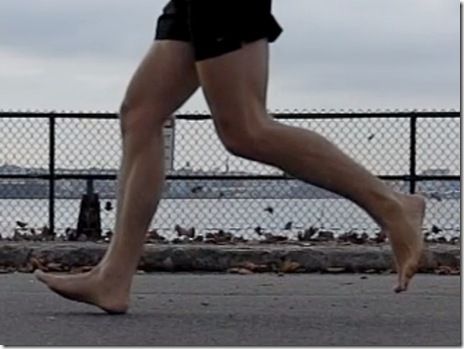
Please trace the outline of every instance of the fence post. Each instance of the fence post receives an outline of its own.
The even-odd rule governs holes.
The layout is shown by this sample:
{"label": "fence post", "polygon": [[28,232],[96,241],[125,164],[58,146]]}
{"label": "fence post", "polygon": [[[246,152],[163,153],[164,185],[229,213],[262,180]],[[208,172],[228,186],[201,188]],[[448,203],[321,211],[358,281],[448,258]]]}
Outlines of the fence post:
{"label": "fence post", "polygon": [[416,168],[417,134],[417,116],[412,114],[410,121],[410,177],[409,175],[410,181],[410,194],[416,194],[416,183],[417,179]]}
{"label": "fence post", "polygon": [[91,179],[87,179],[86,184],[86,194],[90,196],[90,195],[94,194],[94,190],[93,179],[89,178]]}
{"label": "fence post", "polygon": [[55,118],[52,114],[49,117],[49,179],[49,223],[50,233],[54,235],[55,229]]}
{"label": "fence post", "polygon": [[82,197],[80,206],[77,229],[77,234],[76,238],[79,240],[83,239],[84,241],[89,239],[93,241],[98,241],[101,237],[101,224],[100,203],[99,194],[94,192],[94,183],[92,178],[87,179],[86,192]]}

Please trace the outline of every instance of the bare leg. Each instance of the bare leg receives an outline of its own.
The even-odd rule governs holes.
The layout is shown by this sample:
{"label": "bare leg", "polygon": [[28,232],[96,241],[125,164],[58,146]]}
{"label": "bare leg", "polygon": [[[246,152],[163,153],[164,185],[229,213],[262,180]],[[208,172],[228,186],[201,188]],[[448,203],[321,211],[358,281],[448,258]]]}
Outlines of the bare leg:
{"label": "bare leg", "polygon": [[164,162],[162,129],[165,122],[194,92],[198,87],[198,83],[192,50],[189,44],[175,41],[163,41],[155,43],[141,64],[130,84],[121,111],[121,126],[123,145],[123,154],[119,178],[118,200],[115,233],[103,260],[90,272],[77,275],[59,276],[37,272],[37,277],[54,291],[67,298],[95,305],[110,313],[125,313],[128,308],[131,283],[143,250],[145,235],[160,199],[164,183]]}
{"label": "bare leg", "polygon": [[285,125],[277,122],[268,115],[265,108],[268,73],[268,44],[263,40],[248,45],[239,51],[197,63],[199,77],[214,118],[219,135],[227,148],[236,155],[277,167],[302,180],[329,190],[349,199],[365,209],[380,226],[389,235],[398,269],[399,283],[395,290],[398,292],[406,290],[409,281],[417,269],[422,247],[421,227],[425,209],[425,202],[422,197],[405,195],[394,192],[380,180],[356,163],[333,144],[315,132]]}

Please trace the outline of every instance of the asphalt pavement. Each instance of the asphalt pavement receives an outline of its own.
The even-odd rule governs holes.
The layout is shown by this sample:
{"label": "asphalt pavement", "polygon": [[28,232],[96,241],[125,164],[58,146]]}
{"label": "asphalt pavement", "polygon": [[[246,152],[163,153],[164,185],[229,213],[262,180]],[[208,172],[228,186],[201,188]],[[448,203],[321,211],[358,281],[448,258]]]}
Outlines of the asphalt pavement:
{"label": "asphalt pavement", "polygon": [[297,274],[281,276],[274,274],[237,275],[233,274],[173,274],[163,273],[136,275],[131,307],[127,315],[110,316],[91,306],[68,301],[50,292],[30,274],[0,274],[0,344],[20,346],[75,346],[80,345],[103,346],[190,346],[266,345],[279,346],[291,345],[306,346],[388,346],[393,345],[410,346],[461,346],[461,288],[459,276],[416,275],[408,293],[398,294],[391,292],[397,275],[323,274]]}

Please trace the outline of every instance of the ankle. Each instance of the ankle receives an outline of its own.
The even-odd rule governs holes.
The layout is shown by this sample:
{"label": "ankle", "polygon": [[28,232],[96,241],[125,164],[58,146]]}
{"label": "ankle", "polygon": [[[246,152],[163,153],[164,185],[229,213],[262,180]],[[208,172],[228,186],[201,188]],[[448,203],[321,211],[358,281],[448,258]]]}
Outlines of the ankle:
{"label": "ankle", "polygon": [[128,271],[124,268],[120,268],[112,265],[105,264],[101,264],[96,267],[97,276],[102,282],[111,284],[116,282],[120,284],[125,284],[130,286],[134,273]]}
{"label": "ankle", "polygon": [[378,220],[379,225],[383,228],[387,228],[394,224],[400,220],[402,220],[404,215],[404,209],[402,201],[400,195],[402,194],[393,193],[379,198],[380,202],[379,207],[381,207],[380,214]]}

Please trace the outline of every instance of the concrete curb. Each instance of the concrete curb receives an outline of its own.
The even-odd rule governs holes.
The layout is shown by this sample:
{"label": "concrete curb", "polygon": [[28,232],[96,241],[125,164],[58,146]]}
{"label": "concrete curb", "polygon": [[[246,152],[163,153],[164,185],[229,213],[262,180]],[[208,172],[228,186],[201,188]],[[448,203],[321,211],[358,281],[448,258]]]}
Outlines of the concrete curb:
{"label": "concrete curb", "polygon": [[[328,244],[309,246],[302,246],[289,244],[225,245],[197,244],[147,244],[138,269],[148,272],[160,271],[237,272],[241,273],[254,272],[379,272],[391,271],[393,265],[391,251],[387,244],[377,245],[350,245]],[[75,243],[0,242],[0,271],[9,272],[15,271],[30,272],[38,268],[53,271],[66,271],[93,266],[101,259],[108,245],[86,242]],[[441,268],[455,271],[460,269],[460,245],[428,244],[424,253],[420,272],[426,273],[435,272]]]}

